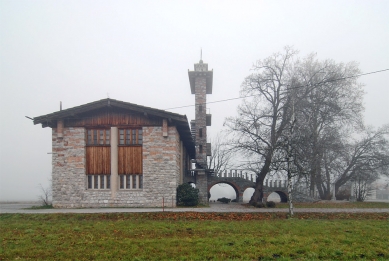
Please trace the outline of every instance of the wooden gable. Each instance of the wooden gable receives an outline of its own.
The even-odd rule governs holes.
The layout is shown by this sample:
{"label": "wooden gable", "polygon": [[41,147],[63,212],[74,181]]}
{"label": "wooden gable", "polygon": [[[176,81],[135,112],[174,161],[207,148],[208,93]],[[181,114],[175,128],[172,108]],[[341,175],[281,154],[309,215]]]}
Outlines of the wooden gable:
{"label": "wooden gable", "polygon": [[162,118],[154,117],[145,113],[134,112],[128,111],[118,108],[107,107],[96,110],[78,115],[72,118],[68,118],[64,120],[64,126],[67,127],[105,127],[107,128],[112,126],[123,127],[131,127],[154,126],[162,126]]}
{"label": "wooden gable", "polygon": [[185,146],[189,155],[193,158],[195,157],[195,147],[188,122],[187,116],[130,103],[120,101],[108,98],[67,109],[33,118],[34,124],[42,124],[43,128],[48,127],[57,128],[57,126],[72,127],[99,128],[110,128],[111,126],[132,128],[147,126],[162,126],[164,120],[167,120],[169,125],[176,127]]}

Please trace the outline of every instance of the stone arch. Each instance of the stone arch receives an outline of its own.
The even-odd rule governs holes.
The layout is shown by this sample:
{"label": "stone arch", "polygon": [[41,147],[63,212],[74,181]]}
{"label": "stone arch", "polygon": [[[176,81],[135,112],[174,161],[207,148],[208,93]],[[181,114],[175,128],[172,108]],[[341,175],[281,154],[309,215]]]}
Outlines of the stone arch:
{"label": "stone arch", "polygon": [[241,202],[243,198],[243,195],[240,191],[240,187],[235,183],[230,181],[225,181],[221,180],[223,181],[218,181],[210,183],[208,186],[208,195],[210,195],[210,191],[213,186],[218,184],[220,183],[224,183],[230,185],[234,190],[236,194],[236,198],[237,202]]}
{"label": "stone arch", "polygon": [[288,202],[288,198],[287,194],[283,191],[273,191],[269,193],[273,193],[273,192],[278,194],[280,198],[281,203],[285,203]]}
{"label": "stone arch", "polygon": [[[245,186],[242,190],[242,200],[241,198],[242,202],[244,202],[246,201],[243,201],[243,197],[246,191],[246,190],[251,188],[255,190],[255,186]],[[253,195],[250,195],[250,199],[251,197]]]}

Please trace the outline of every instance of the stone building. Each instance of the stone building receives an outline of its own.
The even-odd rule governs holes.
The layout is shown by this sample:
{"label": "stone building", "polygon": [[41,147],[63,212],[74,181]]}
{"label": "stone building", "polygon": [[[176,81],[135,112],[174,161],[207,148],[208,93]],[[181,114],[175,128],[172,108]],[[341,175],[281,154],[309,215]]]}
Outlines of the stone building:
{"label": "stone building", "polygon": [[[34,118],[34,124],[52,128],[52,180],[53,206],[62,208],[123,206],[132,207],[158,207],[164,204],[171,206],[176,204],[176,187],[184,182],[193,182],[199,190],[200,202],[208,205],[208,181],[207,156],[210,156],[211,144],[207,142],[207,128],[211,123],[211,115],[206,113],[206,95],[212,93],[213,71],[208,71],[208,65],[201,60],[194,67],[194,71],[188,71],[191,92],[195,95],[195,120],[191,121],[191,129],[185,115],[178,114],[111,99],[105,99]],[[192,168],[194,162],[196,167]]]}
{"label": "stone building", "polygon": [[53,206],[62,208],[124,206],[137,207],[150,207],[161,206],[164,200],[166,205],[176,204],[176,187],[183,182],[185,174],[189,171],[191,165],[190,160],[195,158],[195,147],[186,116],[178,114],[111,99],[101,100],[34,118],[34,124],[40,124],[44,127],[52,127],[52,176]]}

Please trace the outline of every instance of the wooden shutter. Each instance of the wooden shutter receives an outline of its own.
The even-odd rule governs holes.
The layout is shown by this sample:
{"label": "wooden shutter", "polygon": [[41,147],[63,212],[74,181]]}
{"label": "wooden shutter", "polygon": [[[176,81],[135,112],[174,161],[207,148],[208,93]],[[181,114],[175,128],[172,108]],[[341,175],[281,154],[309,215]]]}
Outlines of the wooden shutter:
{"label": "wooden shutter", "polygon": [[143,170],[142,155],[142,147],[140,146],[120,146],[118,152],[118,174],[142,174]]}
{"label": "wooden shutter", "polygon": [[87,174],[111,174],[111,156],[110,147],[96,146],[89,146],[87,147],[86,148],[86,158],[87,170]]}

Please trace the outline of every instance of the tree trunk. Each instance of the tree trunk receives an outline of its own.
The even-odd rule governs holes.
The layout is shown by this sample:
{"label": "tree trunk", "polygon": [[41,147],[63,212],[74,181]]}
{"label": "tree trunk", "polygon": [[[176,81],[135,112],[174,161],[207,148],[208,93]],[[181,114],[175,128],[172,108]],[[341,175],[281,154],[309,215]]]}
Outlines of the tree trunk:
{"label": "tree trunk", "polygon": [[[256,180],[255,190],[249,202],[249,204],[253,204],[257,202],[262,202],[263,196],[263,182],[266,176],[270,169],[271,160],[271,156],[269,154],[266,158],[265,163],[257,177]],[[268,153],[270,154],[271,152]]]}
{"label": "tree trunk", "polygon": [[292,217],[294,216],[293,202],[292,183],[292,176],[289,171],[288,176],[288,193],[289,201],[288,199],[289,205],[289,216]]}
{"label": "tree trunk", "polygon": [[262,202],[263,196],[263,180],[265,179],[260,179],[259,176],[256,180],[255,190],[252,197],[251,198],[249,202],[251,205],[257,202]]}

